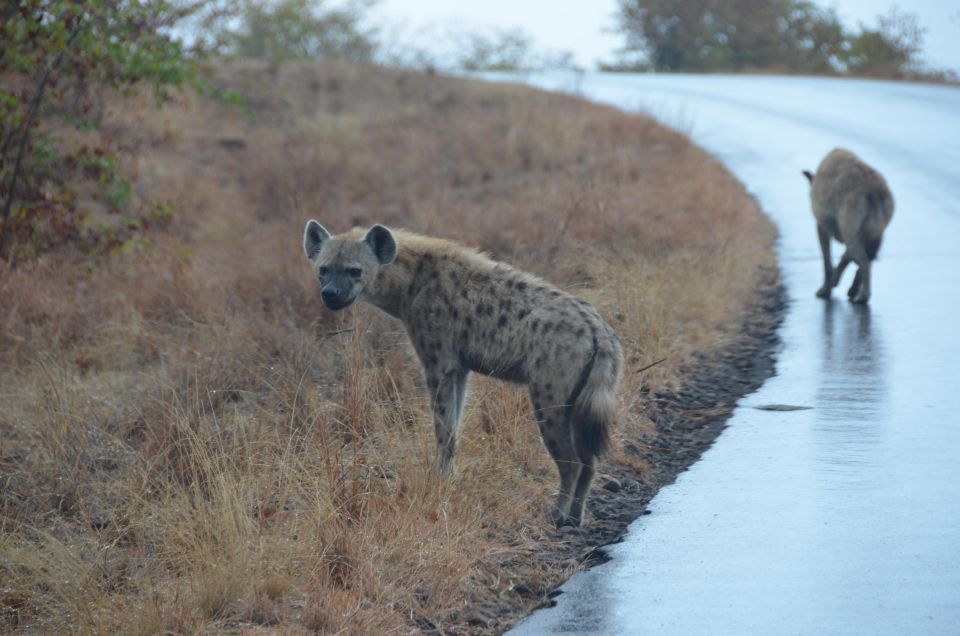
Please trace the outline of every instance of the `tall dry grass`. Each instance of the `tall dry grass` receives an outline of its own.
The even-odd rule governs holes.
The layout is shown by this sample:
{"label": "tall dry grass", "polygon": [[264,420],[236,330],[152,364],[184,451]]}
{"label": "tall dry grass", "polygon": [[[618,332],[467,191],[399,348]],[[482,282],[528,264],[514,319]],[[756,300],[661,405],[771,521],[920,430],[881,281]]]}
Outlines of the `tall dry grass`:
{"label": "tall dry grass", "polygon": [[[513,590],[518,582],[547,590],[574,566],[538,560],[540,545],[553,540],[544,511],[556,484],[555,469],[543,449],[522,388],[473,377],[457,476],[445,481],[430,470],[435,444],[419,368],[400,325],[366,306],[332,314],[323,308],[300,247],[302,222],[313,216],[335,231],[376,221],[461,240],[564,286],[596,303],[624,340],[629,360],[619,437],[653,433],[635,406],[641,392],[677,384],[694,356],[731,342],[765,268],[771,268],[772,228],[734,178],[682,136],[646,120],[575,99],[521,88],[361,67],[237,65],[221,70],[217,81],[246,95],[250,113],[191,96],[160,112],[144,101],[113,101],[106,127],[122,143],[124,164],[140,198],[169,202],[177,211],[175,224],[137,252],[94,261],[68,253],[53,254],[0,275],[0,624],[4,630],[99,633],[141,633],[276,629],[292,633],[402,633],[439,628],[485,631],[464,609],[483,602],[525,602]],[[640,375],[631,371],[662,358],[667,361]]]}

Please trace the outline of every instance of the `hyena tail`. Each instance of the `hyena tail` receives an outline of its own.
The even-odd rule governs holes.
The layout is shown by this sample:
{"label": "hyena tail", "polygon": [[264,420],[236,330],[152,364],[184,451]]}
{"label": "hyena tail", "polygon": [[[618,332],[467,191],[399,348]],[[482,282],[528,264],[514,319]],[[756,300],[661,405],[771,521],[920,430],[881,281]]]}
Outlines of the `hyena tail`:
{"label": "hyena tail", "polygon": [[864,249],[868,257],[871,261],[876,259],[882,240],[882,234],[878,234],[864,237]]}
{"label": "hyena tail", "polygon": [[598,456],[609,448],[610,434],[615,421],[617,406],[617,392],[623,365],[623,355],[616,337],[611,335],[606,342],[595,342],[595,353],[592,360],[585,369],[581,390],[574,396],[572,418],[574,440],[578,455],[584,459]]}
{"label": "hyena tail", "polygon": [[867,256],[870,260],[875,260],[881,245],[884,231],[892,216],[893,209],[892,197],[883,193],[869,192],[866,197],[866,208],[859,234],[863,246]]}

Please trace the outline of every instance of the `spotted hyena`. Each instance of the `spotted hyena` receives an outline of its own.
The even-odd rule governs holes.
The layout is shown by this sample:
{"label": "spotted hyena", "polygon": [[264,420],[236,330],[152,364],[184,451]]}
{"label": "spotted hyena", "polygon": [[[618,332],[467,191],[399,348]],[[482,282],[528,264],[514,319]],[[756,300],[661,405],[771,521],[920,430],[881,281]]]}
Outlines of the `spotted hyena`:
{"label": "spotted hyena", "polygon": [[439,468],[445,475],[451,472],[470,371],[527,385],[543,440],[558,467],[561,484],[552,516],[556,524],[580,524],[597,457],[607,447],[617,401],[616,395],[624,361],[618,338],[593,306],[536,277],[492,260],[474,250],[454,243],[375,225],[368,231],[356,229],[334,238],[313,219],[305,227],[304,249],[322,285],[321,297],[328,308],[339,311],[361,298],[403,321],[423,366],[434,412]]}
{"label": "spotted hyena", "polygon": [[[823,286],[817,291],[817,296],[824,298],[830,297],[832,288],[837,286],[847,265],[852,261],[857,263],[858,270],[847,296],[855,303],[867,303],[871,294],[871,263],[877,256],[885,229],[893,216],[894,200],[883,176],[849,151],[839,148],[830,152],[822,161],[815,174],[803,171],[810,182],[812,207],[816,220],[825,273]],[[846,249],[834,271],[829,247],[831,238],[845,244]]]}

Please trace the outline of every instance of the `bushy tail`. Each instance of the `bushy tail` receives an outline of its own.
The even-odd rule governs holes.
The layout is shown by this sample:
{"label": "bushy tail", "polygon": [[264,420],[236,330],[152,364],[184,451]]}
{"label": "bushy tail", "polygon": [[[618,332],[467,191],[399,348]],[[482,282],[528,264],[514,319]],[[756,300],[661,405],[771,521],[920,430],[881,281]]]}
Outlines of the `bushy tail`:
{"label": "bushy tail", "polygon": [[870,260],[875,260],[882,242],[882,235],[877,235],[875,236],[866,236],[864,239],[864,248],[867,255]]}
{"label": "bushy tail", "polygon": [[623,366],[623,353],[615,335],[611,334],[595,339],[595,353],[585,375],[581,390],[574,396],[572,417],[574,440],[577,451],[581,458],[598,456],[609,448],[610,434],[615,421],[617,406],[617,393]]}
{"label": "bushy tail", "polygon": [[887,193],[871,192],[866,195],[866,208],[859,234],[867,256],[871,260],[876,259],[883,237],[883,233],[893,215],[893,200]]}

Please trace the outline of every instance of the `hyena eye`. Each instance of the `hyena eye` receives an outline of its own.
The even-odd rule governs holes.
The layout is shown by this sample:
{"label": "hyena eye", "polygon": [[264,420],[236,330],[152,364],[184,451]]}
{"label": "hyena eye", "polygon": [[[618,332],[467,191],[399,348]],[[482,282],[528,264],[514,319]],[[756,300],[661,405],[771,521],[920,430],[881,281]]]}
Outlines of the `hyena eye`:
{"label": "hyena eye", "polygon": [[354,278],[360,278],[362,273],[362,269],[358,268],[355,267],[348,270],[350,275]]}
{"label": "hyena eye", "polygon": [[328,272],[328,268],[324,266],[322,266],[318,268],[318,272],[320,276],[325,276]]}

